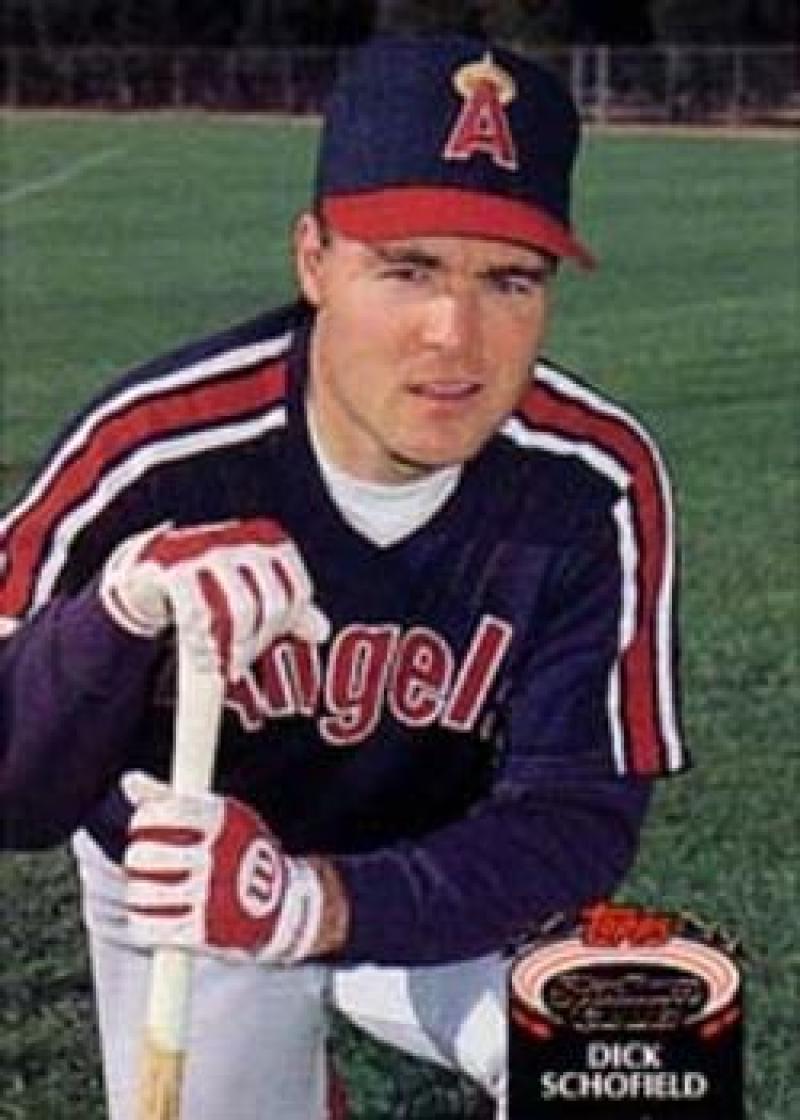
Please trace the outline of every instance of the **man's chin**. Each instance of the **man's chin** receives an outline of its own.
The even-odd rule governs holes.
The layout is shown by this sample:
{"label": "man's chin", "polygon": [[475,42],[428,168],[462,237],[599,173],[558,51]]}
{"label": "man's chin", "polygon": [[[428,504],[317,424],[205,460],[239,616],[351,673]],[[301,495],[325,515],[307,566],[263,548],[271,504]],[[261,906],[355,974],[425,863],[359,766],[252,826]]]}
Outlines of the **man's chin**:
{"label": "man's chin", "polygon": [[396,469],[399,479],[409,480],[421,478],[444,469],[462,465],[477,453],[479,447],[471,447],[467,449],[463,449],[444,451],[422,451],[394,452],[391,457],[392,465]]}

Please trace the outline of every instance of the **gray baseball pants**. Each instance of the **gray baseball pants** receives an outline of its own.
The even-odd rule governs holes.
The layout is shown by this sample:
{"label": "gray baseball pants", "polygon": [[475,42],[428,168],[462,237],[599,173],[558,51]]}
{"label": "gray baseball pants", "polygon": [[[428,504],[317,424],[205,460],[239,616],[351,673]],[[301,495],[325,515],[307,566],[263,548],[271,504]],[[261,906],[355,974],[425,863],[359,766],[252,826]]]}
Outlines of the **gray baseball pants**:
{"label": "gray baseball pants", "polygon": [[[326,1010],[333,1006],[368,1033],[401,1050],[466,1074],[485,1088],[496,1102],[498,1120],[506,1115],[506,1038],[505,1005],[506,965],[497,955],[440,967],[398,968],[367,966],[344,968],[311,964],[286,968],[226,963],[212,957],[198,957],[193,972],[192,1008],[182,1111],[192,1120],[327,1120]],[[74,841],[83,891],[83,907],[91,955],[110,1120],[135,1120],[137,1073],[148,990],[149,954],[126,944],[122,874],[86,835],[79,834]]]}

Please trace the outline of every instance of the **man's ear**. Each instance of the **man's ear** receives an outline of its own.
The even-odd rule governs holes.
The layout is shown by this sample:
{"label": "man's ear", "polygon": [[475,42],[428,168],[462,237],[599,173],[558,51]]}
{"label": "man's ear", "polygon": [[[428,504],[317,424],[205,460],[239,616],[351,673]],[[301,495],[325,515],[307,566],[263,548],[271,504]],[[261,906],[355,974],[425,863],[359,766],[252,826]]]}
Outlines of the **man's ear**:
{"label": "man's ear", "polygon": [[293,239],[295,270],[299,286],[304,297],[315,308],[320,305],[322,294],[322,271],[326,237],[319,218],[313,212],[307,211],[299,215],[295,222],[293,230]]}

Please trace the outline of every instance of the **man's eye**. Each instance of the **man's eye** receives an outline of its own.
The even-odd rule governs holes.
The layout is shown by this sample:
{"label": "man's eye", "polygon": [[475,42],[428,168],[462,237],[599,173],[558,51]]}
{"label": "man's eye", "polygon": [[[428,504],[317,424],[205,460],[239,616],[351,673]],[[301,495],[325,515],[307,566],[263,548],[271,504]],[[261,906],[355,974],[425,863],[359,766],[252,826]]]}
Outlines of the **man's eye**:
{"label": "man's eye", "polygon": [[544,269],[541,274],[515,273],[501,274],[491,278],[491,284],[500,294],[509,295],[529,296],[535,294],[547,280],[548,274]]}
{"label": "man's eye", "polygon": [[396,265],[385,269],[382,274],[385,278],[411,284],[422,283],[428,279],[429,275],[428,270],[420,266],[412,265]]}

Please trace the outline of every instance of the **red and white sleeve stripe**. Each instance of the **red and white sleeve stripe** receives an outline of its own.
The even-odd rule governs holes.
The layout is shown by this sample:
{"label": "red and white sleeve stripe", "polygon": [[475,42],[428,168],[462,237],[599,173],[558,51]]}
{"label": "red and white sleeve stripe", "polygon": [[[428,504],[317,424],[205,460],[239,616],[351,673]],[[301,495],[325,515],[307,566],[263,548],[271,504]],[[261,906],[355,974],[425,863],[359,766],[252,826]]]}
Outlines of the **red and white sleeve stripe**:
{"label": "red and white sleeve stripe", "polygon": [[49,599],[79,534],[130,486],[159,464],[178,461],[199,453],[244,442],[285,423],[286,369],[281,359],[289,344],[289,335],[237,349],[128,386],[109,395],[75,421],[19,500],[0,520],[0,638],[12,632],[22,619],[40,609]]}
{"label": "red and white sleeve stripe", "polygon": [[517,415],[506,424],[507,433],[517,442],[542,448],[557,454],[576,456],[620,487],[621,496],[614,509],[622,579],[618,658],[608,682],[608,714],[615,769],[645,775],[680,770],[686,763],[678,719],[675,677],[675,528],[670,482],[661,456],[645,429],[629,414],[577,380],[543,363],[537,367],[535,382]]}

